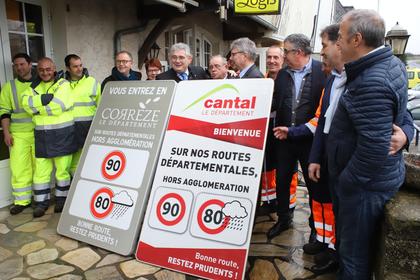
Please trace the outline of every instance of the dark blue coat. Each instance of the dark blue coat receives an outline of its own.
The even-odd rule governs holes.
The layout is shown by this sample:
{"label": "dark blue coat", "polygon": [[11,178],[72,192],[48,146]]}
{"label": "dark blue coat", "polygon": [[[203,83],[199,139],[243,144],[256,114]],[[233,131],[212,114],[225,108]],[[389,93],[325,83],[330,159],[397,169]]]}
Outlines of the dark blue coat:
{"label": "dark blue coat", "polygon": [[407,101],[407,77],[405,67],[397,57],[393,56],[391,49],[387,47],[378,50],[355,61],[345,65],[347,77],[347,88],[341,97],[333,120],[328,139],[328,166],[330,177],[335,185],[335,189],[343,194],[351,194],[362,189],[376,191],[396,191],[404,181],[405,169],[401,150],[394,156],[388,156],[393,123],[402,127]]}
{"label": "dark blue coat", "polygon": [[325,121],[325,114],[329,106],[330,99],[332,86],[334,81],[335,77],[334,75],[330,75],[327,80],[326,84],[322,98],[322,103],[320,115],[318,121],[317,127],[315,132],[311,149],[308,162],[311,163],[315,163],[322,164],[326,163],[327,156],[326,151],[327,139],[328,135],[324,133]]}

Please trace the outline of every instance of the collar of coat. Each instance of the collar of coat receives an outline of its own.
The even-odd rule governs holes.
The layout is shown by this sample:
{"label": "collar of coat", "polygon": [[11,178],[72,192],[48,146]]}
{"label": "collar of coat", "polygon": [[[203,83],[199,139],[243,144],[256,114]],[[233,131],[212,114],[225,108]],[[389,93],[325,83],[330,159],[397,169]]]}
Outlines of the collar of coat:
{"label": "collar of coat", "polygon": [[354,80],[361,73],[366,69],[371,67],[373,65],[384,59],[391,57],[393,55],[392,51],[389,47],[385,47],[377,50],[362,57],[355,61],[345,64],[345,69],[347,77],[347,83],[348,83]]}

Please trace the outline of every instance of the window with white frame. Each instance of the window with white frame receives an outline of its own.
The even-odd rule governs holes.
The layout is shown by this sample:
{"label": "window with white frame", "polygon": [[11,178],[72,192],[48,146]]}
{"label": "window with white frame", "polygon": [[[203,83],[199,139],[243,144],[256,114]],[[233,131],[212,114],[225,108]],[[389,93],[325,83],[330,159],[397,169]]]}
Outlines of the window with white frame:
{"label": "window with white frame", "polygon": [[46,55],[45,52],[45,37],[43,17],[42,6],[36,4],[13,0],[5,0],[6,7],[7,25],[10,44],[11,57],[18,53],[27,53],[35,61]]}
{"label": "window with white frame", "polygon": [[208,40],[203,36],[202,44],[203,56],[202,54],[203,59],[201,65],[203,67],[206,69],[208,69],[209,60],[210,60],[212,53],[212,46],[209,40]]}
{"label": "window with white frame", "polygon": [[[190,48],[193,56],[193,64],[198,65],[204,68],[208,68],[209,60],[212,54],[212,45],[209,39],[207,39],[204,35],[199,33],[194,38],[192,29],[191,28],[185,29],[172,33],[172,40],[171,44],[182,42],[187,44]],[[195,48],[193,47],[195,42]]]}

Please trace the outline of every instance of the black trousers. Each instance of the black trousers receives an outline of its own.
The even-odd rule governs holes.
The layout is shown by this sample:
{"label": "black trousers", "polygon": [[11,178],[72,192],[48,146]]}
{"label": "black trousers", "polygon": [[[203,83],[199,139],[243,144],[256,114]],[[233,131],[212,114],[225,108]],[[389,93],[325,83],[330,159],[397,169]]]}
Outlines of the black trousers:
{"label": "black trousers", "polygon": [[[290,217],[289,209],[290,189],[290,185],[297,162],[299,162],[303,173],[306,186],[308,190],[310,206],[312,210],[312,198],[315,198],[319,202],[331,202],[331,196],[327,184],[322,180],[317,183],[309,179],[308,174],[308,160],[310,151],[312,144],[312,138],[308,139],[300,140],[277,140],[276,146],[276,158],[277,164],[276,171],[276,181],[277,213],[280,219],[285,219]],[[312,230],[314,228],[314,224],[312,214],[309,219],[309,224]],[[325,181],[328,181],[328,174],[321,174],[321,178],[325,178]]]}

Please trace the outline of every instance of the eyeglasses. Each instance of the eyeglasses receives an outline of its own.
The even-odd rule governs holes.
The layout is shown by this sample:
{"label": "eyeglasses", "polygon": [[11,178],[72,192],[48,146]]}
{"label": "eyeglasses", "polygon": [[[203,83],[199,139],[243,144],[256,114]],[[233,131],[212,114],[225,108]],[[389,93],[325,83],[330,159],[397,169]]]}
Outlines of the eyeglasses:
{"label": "eyeglasses", "polygon": [[234,55],[241,53],[245,53],[242,51],[238,51],[236,52],[231,52],[230,55],[231,57],[236,56]]}
{"label": "eyeglasses", "polygon": [[41,73],[47,73],[52,72],[55,70],[52,68],[38,68],[38,72]]}
{"label": "eyeglasses", "polygon": [[286,54],[294,52],[299,51],[299,49],[291,49],[289,50],[285,48],[283,49],[284,51],[284,55],[288,55]]}
{"label": "eyeglasses", "polygon": [[117,65],[122,64],[126,65],[127,64],[131,62],[131,60],[116,60],[116,63]]}
{"label": "eyeglasses", "polygon": [[178,61],[182,61],[186,60],[187,57],[183,56],[177,56],[173,55],[175,56],[171,56],[171,60],[175,61],[180,60]]}

